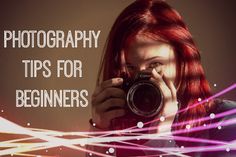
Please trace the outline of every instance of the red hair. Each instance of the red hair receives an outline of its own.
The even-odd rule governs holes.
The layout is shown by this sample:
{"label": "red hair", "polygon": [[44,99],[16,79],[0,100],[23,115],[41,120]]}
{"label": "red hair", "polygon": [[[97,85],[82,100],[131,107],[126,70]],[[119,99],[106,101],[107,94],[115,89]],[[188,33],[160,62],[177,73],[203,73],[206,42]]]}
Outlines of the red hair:
{"label": "red hair", "polygon": [[[97,83],[115,77],[120,76],[122,69],[122,62],[121,58],[122,52],[134,37],[140,34],[153,40],[166,42],[174,48],[175,55],[177,59],[177,77],[178,83],[177,98],[181,105],[181,109],[185,109],[194,103],[198,102],[198,98],[204,99],[209,97],[211,94],[209,85],[205,77],[203,69],[200,60],[200,55],[198,50],[189,31],[178,12],[168,5],[166,2],[158,0],[137,0],[130,5],[119,15],[110,31],[105,48],[105,51],[100,69],[99,76]],[[210,103],[204,103],[179,114],[178,122],[196,119],[205,116],[210,105]],[[199,121],[199,123],[192,124],[196,126],[201,124]]]}

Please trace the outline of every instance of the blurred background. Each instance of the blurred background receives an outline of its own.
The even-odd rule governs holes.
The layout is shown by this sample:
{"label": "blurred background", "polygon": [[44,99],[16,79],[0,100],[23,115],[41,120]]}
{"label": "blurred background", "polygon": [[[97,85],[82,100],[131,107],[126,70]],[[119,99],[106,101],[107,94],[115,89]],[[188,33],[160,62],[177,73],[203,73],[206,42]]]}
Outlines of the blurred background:
{"label": "blurred background", "polygon": [[[22,126],[27,127],[27,123],[30,123],[30,127],[63,131],[87,131],[89,118],[91,117],[91,104],[86,108],[15,108],[15,89],[87,89],[89,92],[89,101],[95,87],[95,83],[101,56],[106,39],[110,29],[115,19],[121,11],[134,0],[101,0],[97,1],[91,0],[49,1],[11,0],[13,1],[2,0],[0,3],[0,37],[0,116],[8,119]],[[236,34],[235,7],[236,1],[232,0],[223,1],[219,0],[178,1],[170,0],[166,0],[169,4],[178,10],[183,17],[191,32],[201,52],[204,69],[213,91],[217,92],[231,85],[236,82],[235,64],[236,54]],[[42,49],[34,48],[22,49],[24,48],[11,48],[3,49],[3,30],[64,30],[65,32],[76,29],[83,30],[101,30],[98,48],[83,48],[71,49],[55,48],[51,49],[47,48]],[[58,78],[54,77],[48,78],[39,77],[35,78],[24,78],[24,67],[20,60],[24,59],[37,59],[41,60],[50,59],[53,65],[58,59],[71,60],[78,59],[83,62],[83,78]],[[57,151],[57,148],[46,153],[48,154],[62,156],[82,156],[83,153],[65,148],[64,151]],[[236,91],[232,91],[222,97],[226,99],[236,100]],[[0,141],[4,139],[0,135]],[[54,65],[53,73],[56,70]]]}

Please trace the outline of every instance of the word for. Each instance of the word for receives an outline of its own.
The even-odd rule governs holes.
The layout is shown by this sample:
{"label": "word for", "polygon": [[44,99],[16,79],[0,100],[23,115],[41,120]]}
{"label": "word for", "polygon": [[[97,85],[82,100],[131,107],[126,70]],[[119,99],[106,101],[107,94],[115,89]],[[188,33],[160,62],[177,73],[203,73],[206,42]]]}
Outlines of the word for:
{"label": "word for", "polygon": [[[51,70],[50,69],[51,65],[51,61],[49,60],[43,60],[45,61],[37,60],[22,60],[22,62],[24,65],[24,76],[34,78],[38,76],[38,73],[42,74],[43,77],[47,78],[51,76],[52,74]],[[82,77],[82,62],[79,60],[57,60],[57,77],[59,77],[64,76],[68,78],[75,77]]]}

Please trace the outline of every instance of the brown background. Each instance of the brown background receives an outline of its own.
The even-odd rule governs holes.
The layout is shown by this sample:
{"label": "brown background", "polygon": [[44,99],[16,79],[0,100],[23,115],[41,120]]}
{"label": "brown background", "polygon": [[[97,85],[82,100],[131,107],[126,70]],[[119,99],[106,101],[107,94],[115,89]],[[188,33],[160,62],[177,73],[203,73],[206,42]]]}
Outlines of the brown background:
{"label": "brown background", "polygon": [[[101,54],[108,32],[118,14],[129,4],[134,0],[86,0],[56,1],[16,1],[0,1],[0,36],[0,110],[4,110],[0,115],[14,122],[23,126],[30,122],[32,127],[64,131],[83,131],[87,130],[91,104],[86,108],[15,108],[15,89],[78,89],[87,88],[91,97],[94,87]],[[232,0],[223,1],[219,0],[180,1],[168,0],[169,3],[180,12],[188,26],[202,54],[202,62],[208,79],[214,92],[219,91],[236,82],[235,64],[236,54],[236,48],[235,39],[236,35],[235,6],[236,2]],[[101,30],[99,41],[99,48],[95,48],[61,49],[39,49],[35,48],[19,49],[3,49],[3,30],[63,30],[65,31],[77,29],[84,30]],[[80,59],[83,63],[83,78],[44,78],[40,77],[36,78],[24,78],[24,67],[21,61],[23,59],[39,59],[41,60],[48,59],[55,63],[57,59]],[[224,98],[236,100],[235,91],[225,95]],[[216,83],[216,87],[212,86]],[[69,156],[64,154],[63,156]]]}

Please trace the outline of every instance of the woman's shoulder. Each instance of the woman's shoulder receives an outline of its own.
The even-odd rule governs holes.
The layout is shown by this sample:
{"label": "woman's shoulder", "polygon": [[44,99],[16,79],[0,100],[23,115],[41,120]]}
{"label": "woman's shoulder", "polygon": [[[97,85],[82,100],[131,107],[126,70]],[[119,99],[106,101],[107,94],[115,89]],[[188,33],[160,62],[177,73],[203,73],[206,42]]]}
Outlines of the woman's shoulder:
{"label": "woman's shoulder", "polygon": [[[200,153],[200,157],[223,157],[221,156],[228,157],[235,157],[236,155],[236,150],[235,150],[228,146],[228,145],[235,144],[234,142],[236,138],[236,132],[235,134],[236,128],[236,103],[235,101],[225,100],[219,100],[219,99],[214,101],[214,107],[211,109],[209,114],[212,120],[209,129],[207,129],[205,133],[208,135],[208,140],[217,141],[223,143],[220,145],[215,145],[213,149],[214,149],[215,153],[210,152],[206,152]],[[211,146],[206,144],[206,148]]]}
{"label": "woman's shoulder", "polygon": [[236,103],[235,101],[227,100],[216,100],[215,102],[215,106],[212,110],[210,114],[212,114],[215,116],[212,116],[212,124],[210,125],[214,126],[213,129],[210,130],[210,133],[211,139],[214,139],[226,141],[231,141],[236,139],[236,133],[235,135],[236,125]]}
{"label": "woman's shoulder", "polygon": [[225,112],[231,110],[236,109],[236,101],[227,100],[217,99],[218,100],[214,100],[215,105],[213,106],[215,106],[214,109],[216,111],[211,111],[214,112],[218,113]]}

